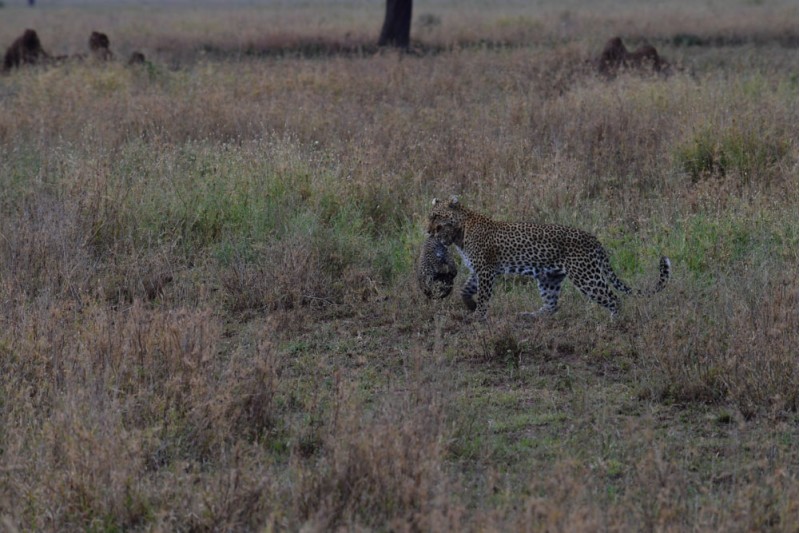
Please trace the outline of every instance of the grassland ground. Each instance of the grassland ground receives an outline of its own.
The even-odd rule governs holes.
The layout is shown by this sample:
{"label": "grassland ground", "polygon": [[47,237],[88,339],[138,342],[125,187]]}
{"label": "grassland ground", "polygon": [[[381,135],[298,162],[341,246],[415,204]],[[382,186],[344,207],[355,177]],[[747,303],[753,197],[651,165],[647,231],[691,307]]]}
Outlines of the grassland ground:
{"label": "grassland ground", "polygon": [[[416,2],[412,54],[372,49],[382,14],[382,3],[288,7],[284,3],[105,8],[82,3],[31,10],[10,5],[0,10],[0,44],[33,26],[50,53],[78,52],[93,28],[107,33],[117,58],[140,48],[150,61],[143,65],[77,63],[22,69],[0,77],[0,524],[7,530],[262,530],[545,531],[652,530],[797,531],[798,518],[798,91],[797,4],[766,1],[739,5],[672,2],[655,7],[617,0],[600,6]],[[650,299],[625,299],[621,317],[615,321],[567,284],[556,316],[530,321],[519,314],[540,306],[534,285],[511,277],[497,285],[486,323],[469,323],[457,296],[430,303],[417,291],[413,268],[431,197],[451,195],[496,218],[569,224],[596,233],[621,277],[637,287],[653,282],[662,253],[672,258],[673,278],[665,291]],[[588,61],[616,33],[630,45],[651,41],[676,68],[670,77],[631,73],[601,79]]]}

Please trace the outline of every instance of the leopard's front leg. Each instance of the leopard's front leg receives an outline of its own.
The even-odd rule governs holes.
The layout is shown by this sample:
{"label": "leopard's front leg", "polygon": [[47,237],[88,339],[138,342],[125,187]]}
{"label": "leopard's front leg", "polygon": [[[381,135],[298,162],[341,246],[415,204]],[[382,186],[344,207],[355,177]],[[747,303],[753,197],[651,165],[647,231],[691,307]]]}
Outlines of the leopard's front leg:
{"label": "leopard's front leg", "polygon": [[477,305],[474,299],[474,297],[478,290],[478,281],[475,273],[472,273],[462,289],[461,296],[463,302],[469,311],[475,311]]}
{"label": "leopard's front leg", "polygon": [[486,315],[488,307],[488,303],[492,295],[496,272],[489,270],[484,270],[476,272],[477,284],[477,290],[475,314],[478,319],[483,319]]}

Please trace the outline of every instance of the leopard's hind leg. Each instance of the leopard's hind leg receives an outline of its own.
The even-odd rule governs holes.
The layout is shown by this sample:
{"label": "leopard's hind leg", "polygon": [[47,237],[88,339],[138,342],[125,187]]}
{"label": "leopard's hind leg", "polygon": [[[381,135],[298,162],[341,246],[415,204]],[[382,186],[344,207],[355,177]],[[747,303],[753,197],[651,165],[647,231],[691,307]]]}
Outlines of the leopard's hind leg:
{"label": "leopard's hind leg", "polygon": [[534,317],[546,315],[550,315],[556,312],[560,295],[562,282],[566,277],[566,272],[559,267],[554,269],[539,269],[535,270],[533,276],[535,277],[543,304],[541,308],[534,312],[521,313],[524,317]]}
{"label": "leopard's hind leg", "polygon": [[620,305],[620,298],[614,293],[609,284],[603,276],[601,266],[599,260],[588,262],[588,266],[581,264],[572,266],[568,273],[568,277],[581,293],[605,308],[611,313],[612,317],[616,317],[619,311]]}

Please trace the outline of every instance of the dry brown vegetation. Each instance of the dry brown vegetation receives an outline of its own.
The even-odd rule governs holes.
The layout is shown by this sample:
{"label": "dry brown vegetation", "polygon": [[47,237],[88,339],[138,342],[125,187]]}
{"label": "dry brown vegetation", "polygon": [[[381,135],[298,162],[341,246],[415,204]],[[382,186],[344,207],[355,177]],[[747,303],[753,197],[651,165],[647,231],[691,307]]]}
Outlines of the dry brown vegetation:
{"label": "dry brown vegetation", "polygon": [[[644,8],[618,0],[614,10],[575,4],[532,7],[475,3],[415,5],[412,55],[373,50],[383,6],[215,6],[3,8],[0,43],[9,43],[26,27],[36,28],[46,50],[59,54],[82,50],[92,28],[103,28],[121,58],[140,48],[151,61],[132,70],[118,61],[25,68],[0,79],[0,525],[8,530],[399,530],[403,531],[798,530],[798,67],[796,4],[759,2],[720,10],[679,2]],[[650,280],[660,253],[671,257],[675,275],[665,291],[651,299],[626,299],[618,322],[566,286],[557,315],[532,322],[517,315],[540,306],[532,285],[511,279],[497,287],[486,323],[466,325],[459,297],[430,302],[418,291],[414,270],[430,198],[452,194],[494,217],[569,224],[596,233],[622,278],[639,286]],[[648,40],[679,69],[669,78],[622,74],[612,81],[597,76],[589,62],[610,36],[619,35],[633,47]]]}

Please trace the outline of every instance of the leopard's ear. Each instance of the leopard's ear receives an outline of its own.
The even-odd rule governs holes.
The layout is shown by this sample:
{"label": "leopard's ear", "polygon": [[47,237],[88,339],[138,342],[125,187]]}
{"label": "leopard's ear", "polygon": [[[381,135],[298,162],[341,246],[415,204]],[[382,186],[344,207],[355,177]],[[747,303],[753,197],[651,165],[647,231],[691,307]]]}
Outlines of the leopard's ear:
{"label": "leopard's ear", "polygon": [[457,195],[453,195],[450,197],[449,206],[450,207],[454,207],[457,205],[458,205],[459,200]]}
{"label": "leopard's ear", "polygon": [[439,201],[438,199],[434,197],[432,201],[432,205],[435,206],[437,205]]}

